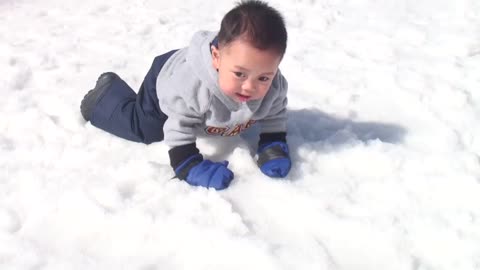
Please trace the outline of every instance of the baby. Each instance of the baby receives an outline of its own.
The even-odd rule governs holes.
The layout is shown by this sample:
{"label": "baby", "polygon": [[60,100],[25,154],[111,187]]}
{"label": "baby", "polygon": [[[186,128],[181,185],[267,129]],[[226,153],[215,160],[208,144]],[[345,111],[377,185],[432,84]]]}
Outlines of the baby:
{"label": "baby", "polygon": [[111,72],[101,74],[94,88],[87,93],[81,103],[81,112],[86,121],[90,121],[92,125],[123,138],[137,142],[149,143],[163,141],[169,146],[170,163],[177,178],[184,180],[191,185],[219,189],[227,188],[234,176],[233,172],[228,168],[228,161],[218,162],[204,159],[196,145],[196,139],[198,135],[215,136],[236,136],[254,124],[259,124],[261,129],[257,152],[258,156],[257,163],[261,171],[269,177],[282,178],[288,174],[291,164],[286,138],[286,130],[287,82],[278,68],[286,50],[287,34],[283,18],[279,12],[262,1],[250,0],[241,2],[226,14],[222,20],[220,30],[216,32],[199,31],[194,35],[188,47],[168,52],[155,58],[137,94],[117,75]]}

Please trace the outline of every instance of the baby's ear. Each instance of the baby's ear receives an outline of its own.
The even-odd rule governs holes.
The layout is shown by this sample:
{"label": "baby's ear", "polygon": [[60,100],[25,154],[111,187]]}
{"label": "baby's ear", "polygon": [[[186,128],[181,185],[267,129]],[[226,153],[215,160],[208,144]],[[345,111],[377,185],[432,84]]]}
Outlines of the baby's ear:
{"label": "baby's ear", "polygon": [[215,69],[217,69],[219,68],[220,58],[220,53],[217,47],[216,47],[212,45],[211,48],[212,60],[212,64]]}

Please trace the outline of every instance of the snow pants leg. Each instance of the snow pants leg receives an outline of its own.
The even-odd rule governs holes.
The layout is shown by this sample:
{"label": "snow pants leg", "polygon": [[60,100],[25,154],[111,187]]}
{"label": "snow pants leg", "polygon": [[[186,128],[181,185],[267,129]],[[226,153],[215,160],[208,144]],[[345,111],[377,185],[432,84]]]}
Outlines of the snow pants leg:
{"label": "snow pants leg", "polygon": [[92,125],[122,138],[133,141],[149,144],[155,142],[162,141],[164,137],[163,130],[163,125],[168,117],[160,110],[156,89],[156,79],[162,67],[169,58],[176,50],[156,57],[139,90],[138,94],[133,91],[120,77],[116,77],[107,90],[104,96],[99,100],[94,109],[90,120]]}

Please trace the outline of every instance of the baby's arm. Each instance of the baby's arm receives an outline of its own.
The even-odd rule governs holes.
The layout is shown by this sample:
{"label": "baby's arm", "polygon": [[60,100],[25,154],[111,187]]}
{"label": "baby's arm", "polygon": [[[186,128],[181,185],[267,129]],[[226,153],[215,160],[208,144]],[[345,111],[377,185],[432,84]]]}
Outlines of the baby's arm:
{"label": "baby's arm", "polygon": [[227,167],[229,162],[214,162],[204,159],[196,145],[195,127],[203,124],[203,115],[196,105],[199,105],[194,101],[185,102],[182,97],[176,97],[163,107],[168,118],[164,126],[165,141],[171,148],[169,151],[170,163],[178,179],[184,180],[191,185],[196,186],[211,187],[219,190],[228,187],[233,178],[233,174]]}
{"label": "baby's arm", "polygon": [[278,178],[283,178],[288,174],[291,168],[291,160],[289,154],[289,150],[286,139],[287,111],[286,107],[288,102],[286,94],[288,86],[286,81],[281,75],[276,89],[272,89],[279,92],[273,101],[270,112],[265,118],[260,121],[261,129],[260,139],[258,144],[257,157],[257,164],[263,173],[268,176]]}

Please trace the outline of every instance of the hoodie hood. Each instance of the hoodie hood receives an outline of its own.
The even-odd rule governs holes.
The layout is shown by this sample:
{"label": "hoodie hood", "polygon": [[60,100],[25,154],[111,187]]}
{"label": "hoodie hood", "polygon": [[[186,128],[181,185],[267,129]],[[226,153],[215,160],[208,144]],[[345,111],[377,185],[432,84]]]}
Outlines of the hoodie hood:
{"label": "hoodie hood", "polygon": [[[211,47],[210,49],[211,43],[217,35],[217,32],[201,31],[194,35],[190,43],[186,57],[187,62],[190,64],[192,69],[201,81],[205,82],[207,86],[220,101],[231,111],[237,111],[243,105],[235,101],[223,93],[223,92],[218,86],[218,72],[213,66],[212,62]],[[197,68],[199,67],[206,67],[204,68]],[[254,101],[253,101],[255,103],[259,103]]]}

